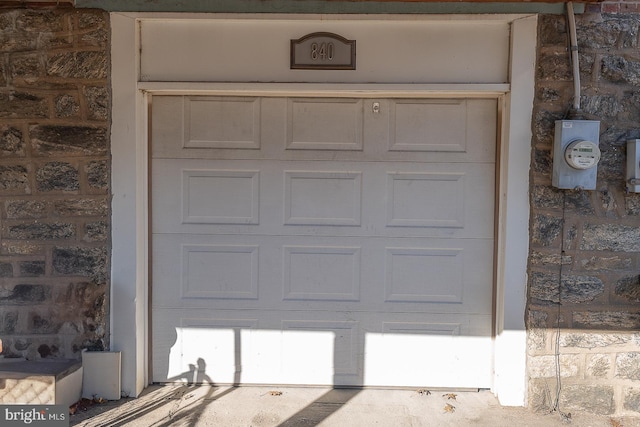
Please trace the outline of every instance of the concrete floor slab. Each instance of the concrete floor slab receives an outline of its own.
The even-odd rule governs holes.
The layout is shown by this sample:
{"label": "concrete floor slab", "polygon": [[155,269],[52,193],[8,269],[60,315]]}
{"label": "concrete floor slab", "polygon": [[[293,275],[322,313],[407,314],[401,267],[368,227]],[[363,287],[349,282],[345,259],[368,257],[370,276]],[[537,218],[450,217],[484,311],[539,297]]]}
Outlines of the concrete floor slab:
{"label": "concrete floor slab", "polygon": [[410,427],[433,426],[550,427],[571,425],[585,427],[640,427],[640,418],[615,418],[584,413],[563,416],[559,413],[536,413],[525,408],[502,407],[490,391],[454,392],[421,390],[333,389],[329,388],[279,387],[220,387],[187,385],[181,386],[167,386],[155,385],[148,387],[139,398],[114,401],[92,406],[71,417],[70,426],[95,427],[129,426],[133,427],[200,426],[248,427],[335,426],[377,426]]}

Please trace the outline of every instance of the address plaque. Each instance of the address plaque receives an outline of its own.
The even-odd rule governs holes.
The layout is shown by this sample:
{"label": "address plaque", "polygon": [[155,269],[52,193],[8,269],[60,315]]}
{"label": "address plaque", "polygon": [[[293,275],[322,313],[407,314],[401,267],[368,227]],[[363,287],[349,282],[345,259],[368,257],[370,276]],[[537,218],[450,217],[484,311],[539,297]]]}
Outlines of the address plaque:
{"label": "address plaque", "polygon": [[326,32],[314,32],[297,39],[292,39],[290,46],[290,69],[303,69],[312,70],[316,69],[327,70],[356,70],[356,41],[347,39],[337,34]]}

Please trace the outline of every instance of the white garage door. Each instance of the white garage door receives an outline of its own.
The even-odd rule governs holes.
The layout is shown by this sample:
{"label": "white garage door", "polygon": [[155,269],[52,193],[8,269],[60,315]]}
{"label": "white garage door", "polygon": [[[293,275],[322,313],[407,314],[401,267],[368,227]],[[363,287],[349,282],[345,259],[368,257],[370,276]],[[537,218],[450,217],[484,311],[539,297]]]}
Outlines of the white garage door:
{"label": "white garage door", "polygon": [[498,102],[494,99],[272,97],[154,96],[152,102],[152,336],[153,382],[194,380],[241,384],[320,384],[381,386],[490,387],[492,375],[491,342],[493,283],[495,154]]}

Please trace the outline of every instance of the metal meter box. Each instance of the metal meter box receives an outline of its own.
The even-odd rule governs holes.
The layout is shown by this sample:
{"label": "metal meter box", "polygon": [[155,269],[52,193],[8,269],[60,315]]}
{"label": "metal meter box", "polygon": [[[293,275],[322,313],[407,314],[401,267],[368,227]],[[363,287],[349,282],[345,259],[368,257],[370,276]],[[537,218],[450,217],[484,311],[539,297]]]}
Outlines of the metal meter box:
{"label": "metal meter box", "polygon": [[592,190],[596,188],[597,170],[597,164],[600,160],[599,139],[599,121],[587,120],[557,120],[555,124],[555,132],[553,152],[553,164],[552,185],[561,189],[577,189]]}
{"label": "metal meter box", "polygon": [[626,170],[627,190],[630,192],[640,193],[640,139],[635,139],[627,141],[627,161]]}

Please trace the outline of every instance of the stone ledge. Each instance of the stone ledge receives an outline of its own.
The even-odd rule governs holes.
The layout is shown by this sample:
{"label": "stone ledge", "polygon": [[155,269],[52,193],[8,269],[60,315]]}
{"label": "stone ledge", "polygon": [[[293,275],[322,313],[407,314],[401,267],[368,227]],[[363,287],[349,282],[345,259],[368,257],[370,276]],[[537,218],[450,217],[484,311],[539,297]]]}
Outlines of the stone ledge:
{"label": "stone ledge", "polygon": [[80,398],[83,372],[81,362],[77,360],[69,360],[65,359],[51,360],[28,361],[23,359],[14,360],[8,359],[0,360],[0,404],[63,404],[69,406]]}

